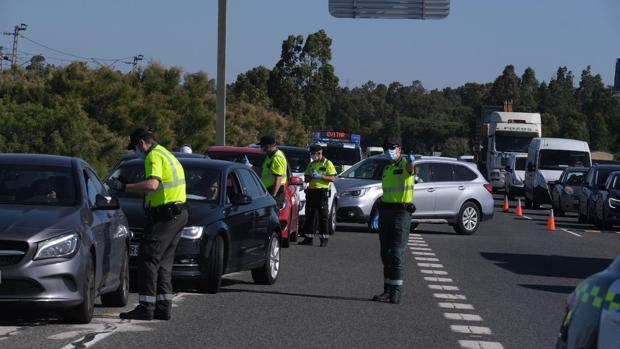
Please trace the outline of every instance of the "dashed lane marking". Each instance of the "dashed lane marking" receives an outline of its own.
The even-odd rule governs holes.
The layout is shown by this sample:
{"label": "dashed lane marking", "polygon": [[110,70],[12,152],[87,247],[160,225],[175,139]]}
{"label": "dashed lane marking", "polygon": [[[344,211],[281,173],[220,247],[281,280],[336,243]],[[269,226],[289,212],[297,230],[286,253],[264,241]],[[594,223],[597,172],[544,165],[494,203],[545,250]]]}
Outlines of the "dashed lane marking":
{"label": "dashed lane marking", "polygon": [[468,334],[485,335],[491,335],[492,333],[490,328],[486,327],[478,326],[456,325],[451,325],[450,327],[453,332],[460,333]]}
{"label": "dashed lane marking", "polygon": [[439,270],[427,270],[423,269],[425,270],[420,270],[422,274],[440,275],[447,275],[449,274],[445,271]]}
{"label": "dashed lane marking", "polygon": [[592,234],[599,234],[602,232],[599,230],[583,230],[587,233]]}
{"label": "dashed lane marking", "polygon": [[571,231],[567,229],[563,228],[561,228],[561,230],[568,233],[576,236],[581,238],[583,236],[579,234]]}
{"label": "dashed lane marking", "polygon": [[435,256],[435,253],[429,252],[422,252],[412,251],[412,254],[415,255],[433,256]]}
{"label": "dashed lane marking", "polygon": [[438,293],[434,293],[433,295],[434,297],[439,299],[454,300],[465,300],[467,299],[466,296],[458,294]]}
{"label": "dashed lane marking", "polygon": [[441,302],[438,303],[438,304],[440,308],[449,309],[468,310],[474,310],[474,309],[473,305],[461,303]]}
{"label": "dashed lane marking", "polygon": [[424,247],[417,247],[413,246],[415,247],[410,247],[411,250],[420,251],[432,251],[432,249]]}
{"label": "dashed lane marking", "polygon": [[411,247],[428,247],[428,244],[424,243],[411,243],[411,242],[407,244]]}
{"label": "dashed lane marking", "polygon": [[520,216],[523,218],[529,220],[533,219],[532,218],[528,216],[522,215],[524,216]]}
{"label": "dashed lane marking", "polygon": [[429,268],[443,268],[445,267],[441,264],[433,263],[418,263],[416,264],[420,267]]}
{"label": "dashed lane marking", "polygon": [[461,348],[468,349],[504,349],[504,347],[498,342],[479,341],[467,340],[459,340],[459,344]]}
{"label": "dashed lane marking", "polygon": [[439,262],[439,260],[438,258],[420,257],[414,257],[415,260],[420,261],[435,262]]}
{"label": "dashed lane marking", "polygon": [[434,290],[453,291],[459,291],[459,289],[457,286],[447,285],[428,285],[429,288]]}
{"label": "dashed lane marking", "polygon": [[450,278],[434,277],[425,277],[423,278],[427,281],[434,282],[441,282],[452,283],[453,281],[454,280]]}
{"label": "dashed lane marking", "polygon": [[444,317],[447,319],[452,320],[473,321],[483,321],[481,316],[474,314],[453,313],[444,313]]}

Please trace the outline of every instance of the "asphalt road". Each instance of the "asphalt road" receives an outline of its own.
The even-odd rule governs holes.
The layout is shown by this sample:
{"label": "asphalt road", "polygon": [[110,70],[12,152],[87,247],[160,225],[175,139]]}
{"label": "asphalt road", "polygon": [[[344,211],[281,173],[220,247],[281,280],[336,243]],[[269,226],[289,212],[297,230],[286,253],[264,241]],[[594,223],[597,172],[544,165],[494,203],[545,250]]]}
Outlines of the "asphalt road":
{"label": "asphalt road", "polygon": [[[366,232],[363,226],[340,226],[327,248],[294,246],[283,251],[280,278],[274,286],[254,285],[248,272],[227,276],[221,293],[214,295],[198,294],[188,285],[179,285],[172,322],[120,321],[117,316],[121,309],[97,307],[94,321],[88,325],[67,325],[54,318],[54,314],[38,314],[0,310],[0,348],[241,348],[536,348],[553,348],[563,313],[565,298],[582,278],[605,268],[620,251],[620,233],[599,231],[576,223],[576,217],[556,218],[557,231],[546,231],[547,210],[524,210],[525,218],[514,217],[514,202],[510,214],[502,213],[498,199],[496,216],[472,236],[458,236],[446,225],[421,225],[410,238],[402,303],[398,305],[380,304],[368,300],[383,289],[378,237]],[[132,294],[131,307],[136,303],[137,296]]]}

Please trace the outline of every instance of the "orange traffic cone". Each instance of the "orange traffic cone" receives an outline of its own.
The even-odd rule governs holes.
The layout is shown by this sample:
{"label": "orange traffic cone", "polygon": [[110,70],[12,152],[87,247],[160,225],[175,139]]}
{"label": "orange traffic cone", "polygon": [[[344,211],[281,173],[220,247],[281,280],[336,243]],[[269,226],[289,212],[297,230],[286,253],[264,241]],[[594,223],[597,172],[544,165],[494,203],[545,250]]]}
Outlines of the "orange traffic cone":
{"label": "orange traffic cone", "polygon": [[516,216],[520,217],[524,216],[523,215],[521,204],[520,198],[519,197],[518,202],[516,210]]}
{"label": "orange traffic cone", "polygon": [[506,213],[509,212],[509,204],[508,197],[506,194],[505,197],[502,210]]}
{"label": "orange traffic cone", "polygon": [[553,209],[550,210],[550,216],[549,214],[547,225],[547,229],[551,231],[556,230],[556,227],[555,222]]}

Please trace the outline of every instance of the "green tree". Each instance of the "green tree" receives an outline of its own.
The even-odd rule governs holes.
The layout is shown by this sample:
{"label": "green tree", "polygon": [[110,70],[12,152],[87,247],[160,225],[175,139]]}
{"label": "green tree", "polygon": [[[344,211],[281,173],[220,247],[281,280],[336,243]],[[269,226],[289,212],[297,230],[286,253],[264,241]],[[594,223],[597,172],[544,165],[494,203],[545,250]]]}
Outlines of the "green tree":
{"label": "green tree", "polygon": [[520,82],[519,78],[516,74],[513,65],[507,65],[504,69],[501,76],[498,77],[493,84],[490,93],[490,103],[494,105],[503,105],[504,101],[513,101],[513,104],[518,105],[519,101],[519,88]]}
{"label": "green tree", "polygon": [[537,96],[539,87],[539,83],[532,68],[528,67],[524,72],[520,80],[519,93],[519,103],[518,107],[520,111],[527,112],[538,112],[538,101]]}

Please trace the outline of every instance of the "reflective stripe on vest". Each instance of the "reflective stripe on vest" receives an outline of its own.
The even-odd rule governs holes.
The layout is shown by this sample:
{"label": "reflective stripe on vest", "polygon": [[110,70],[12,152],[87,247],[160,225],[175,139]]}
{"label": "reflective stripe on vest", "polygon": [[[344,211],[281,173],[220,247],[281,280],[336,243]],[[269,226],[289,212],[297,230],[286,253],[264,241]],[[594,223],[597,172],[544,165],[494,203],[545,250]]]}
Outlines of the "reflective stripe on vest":
{"label": "reflective stripe on vest", "polygon": [[146,197],[147,206],[153,208],[172,202],[186,202],[186,182],[183,168],[179,161],[162,146],[156,145],[147,156],[145,160],[145,170],[149,176],[152,175],[153,160],[157,159],[161,164],[161,172],[157,174],[161,176],[159,185],[156,190],[147,194]]}
{"label": "reflective stripe on vest", "polygon": [[158,191],[175,187],[181,185],[185,185],[186,183],[185,179],[179,179],[179,178],[175,162],[168,154],[160,149],[156,148],[152,150],[157,152],[166,158],[170,167],[172,171],[173,178],[173,182],[161,183],[157,190]]}
{"label": "reflective stripe on vest", "polygon": [[583,303],[588,304],[598,309],[602,308],[612,310],[620,309],[620,294],[613,291],[608,291],[604,297],[599,286],[589,284],[583,281],[575,290],[575,299]]}
{"label": "reflective stripe on vest", "polygon": [[[401,158],[397,164],[391,164],[384,170],[382,182],[383,195],[381,201],[388,203],[410,203],[413,201],[414,191],[414,174],[409,175],[407,168],[407,162]],[[401,174],[393,174],[397,170],[401,170]]]}

